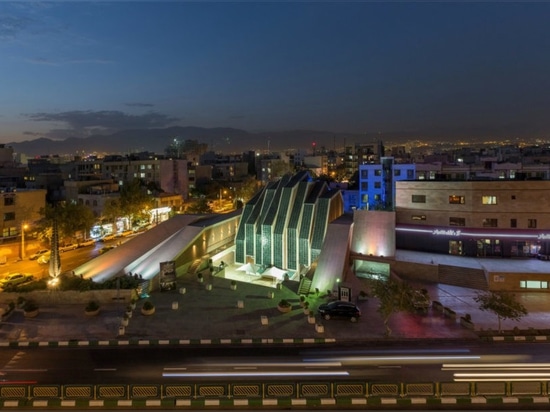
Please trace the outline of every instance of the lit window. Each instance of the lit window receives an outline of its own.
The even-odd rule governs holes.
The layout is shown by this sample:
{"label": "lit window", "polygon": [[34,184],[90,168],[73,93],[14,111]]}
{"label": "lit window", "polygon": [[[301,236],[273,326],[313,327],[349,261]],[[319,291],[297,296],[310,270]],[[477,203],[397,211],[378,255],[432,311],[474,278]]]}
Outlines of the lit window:
{"label": "lit window", "polygon": [[412,215],[412,220],[426,220],[426,215]]}
{"label": "lit window", "polygon": [[375,169],[375,176],[381,176],[382,172],[381,169],[377,169],[376,171]]}
{"label": "lit window", "polygon": [[497,197],[495,196],[482,196],[482,204],[487,205],[496,205],[497,203]]}
{"label": "lit window", "polygon": [[449,197],[449,204],[464,204],[465,202],[465,198],[464,196],[452,195],[450,196]]}
{"label": "lit window", "polygon": [[520,288],[539,289],[548,289],[548,282],[546,281],[530,280],[526,280],[528,281],[520,281]]}

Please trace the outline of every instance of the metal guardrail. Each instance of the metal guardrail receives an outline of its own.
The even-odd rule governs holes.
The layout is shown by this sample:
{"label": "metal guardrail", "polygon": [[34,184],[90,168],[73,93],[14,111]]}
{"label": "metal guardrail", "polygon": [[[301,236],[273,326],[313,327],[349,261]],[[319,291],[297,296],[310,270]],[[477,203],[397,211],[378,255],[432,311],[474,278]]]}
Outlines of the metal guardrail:
{"label": "metal guardrail", "polygon": [[265,406],[305,405],[353,407],[357,406],[390,404],[396,407],[422,403],[444,406],[463,402],[470,403],[482,403],[497,399],[503,404],[526,403],[538,403],[550,407],[550,383],[545,381],[473,382],[379,383],[373,383],[358,381],[339,381],[335,382],[248,382],[231,384],[227,383],[144,384],[50,385],[32,385],[8,384],[0,386],[0,407],[31,407],[36,408],[58,406],[88,406],[101,407],[124,406],[157,406],[178,408],[187,406],[197,408],[215,405],[233,407],[246,405]]}

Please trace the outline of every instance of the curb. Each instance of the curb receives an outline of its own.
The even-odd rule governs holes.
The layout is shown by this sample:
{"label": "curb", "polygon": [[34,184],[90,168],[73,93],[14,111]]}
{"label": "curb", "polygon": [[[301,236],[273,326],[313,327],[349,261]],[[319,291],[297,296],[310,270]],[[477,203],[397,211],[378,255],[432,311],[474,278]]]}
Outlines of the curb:
{"label": "curb", "polygon": [[116,339],[106,340],[91,340],[87,341],[81,340],[49,341],[18,341],[0,342],[0,347],[18,348],[27,347],[76,347],[99,346],[128,346],[135,345],[139,346],[180,345],[184,346],[195,345],[233,345],[240,344],[244,345],[257,344],[320,344],[335,343],[337,339],[329,338],[243,338],[241,339],[143,339],[136,339],[120,340]]}
{"label": "curb", "polygon": [[203,399],[183,399],[167,398],[163,399],[115,400],[62,400],[58,399],[40,400],[5,400],[0,402],[1,408],[35,408],[39,409],[48,408],[111,408],[115,407],[160,408],[171,408],[176,409],[187,408],[191,409],[245,407],[249,406],[258,407],[306,407],[360,409],[367,407],[389,407],[399,409],[409,409],[413,407],[424,406],[455,409],[457,405],[461,406],[484,405],[498,406],[511,405],[546,405],[550,403],[550,398],[546,396],[533,396],[517,397],[513,396],[499,397],[494,397],[472,396],[474,397],[446,397],[442,398],[426,397],[403,398],[397,397],[355,397],[333,398],[329,397],[319,398],[267,398],[249,399],[245,398]]}

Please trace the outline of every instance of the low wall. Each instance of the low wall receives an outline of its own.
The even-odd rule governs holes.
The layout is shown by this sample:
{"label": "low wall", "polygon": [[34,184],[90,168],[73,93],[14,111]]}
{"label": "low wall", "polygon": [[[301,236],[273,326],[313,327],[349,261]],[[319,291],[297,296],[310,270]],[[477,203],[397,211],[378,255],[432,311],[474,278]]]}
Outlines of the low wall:
{"label": "low wall", "polygon": [[128,289],[120,290],[104,289],[106,290],[78,291],[63,291],[41,290],[24,293],[16,293],[4,292],[0,293],[0,304],[8,304],[10,301],[16,303],[18,297],[21,296],[28,300],[32,300],[41,305],[78,304],[85,304],[91,300],[97,301],[100,305],[110,303],[123,301],[129,303],[133,291]]}
{"label": "low wall", "polygon": [[421,280],[434,283],[439,283],[438,265],[427,264],[411,262],[399,261],[393,261],[391,264],[392,271],[396,273],[401,277],[406,278],[413,278],[417,280]]}

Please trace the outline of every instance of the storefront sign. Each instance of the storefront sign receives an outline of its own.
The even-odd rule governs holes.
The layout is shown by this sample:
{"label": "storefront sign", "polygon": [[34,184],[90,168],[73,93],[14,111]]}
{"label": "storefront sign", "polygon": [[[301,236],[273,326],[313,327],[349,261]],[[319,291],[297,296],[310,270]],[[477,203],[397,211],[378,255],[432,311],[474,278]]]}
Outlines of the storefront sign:
{"label": "storefront sign", "polygon": [[436,229],[431,233],[434,235],[454,236],[457,237],[461,235],[461,231],[460,230],[446,229],[444,230],[440,229]]}

